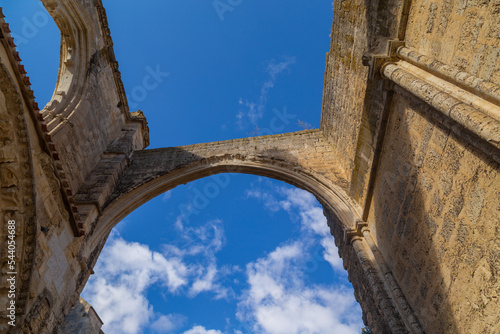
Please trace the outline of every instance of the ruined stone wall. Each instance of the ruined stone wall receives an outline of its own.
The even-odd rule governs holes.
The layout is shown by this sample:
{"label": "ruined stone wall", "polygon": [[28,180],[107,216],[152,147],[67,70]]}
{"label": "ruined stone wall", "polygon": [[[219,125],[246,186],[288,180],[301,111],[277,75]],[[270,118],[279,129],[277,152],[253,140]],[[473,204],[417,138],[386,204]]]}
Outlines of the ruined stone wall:
{"label": "ruined stone wall", "polygon": [[[499,74],[500,64],[500,2],[496,1],[336,1],[335,8],[331,50],[327,56],[321,128],[338,156],[339,167],[343,168],[349,184],[348,194],[363,208],[362,219],[367,221],[374,241],[425,332],[495,332],[499,330],[493,326],[499,322],[494,310],[499,284],[497,278],[499,246],[498,224],[500,220],[499,191],[498,129],[500,124]],[[381,64],[400,60],[395,65],[415,72],[413,77],[397,72],[404,89],[381,75]],[[446,99],[449,106],[458,106],[454,112],[432,108]],[[397,46],[390,50],[388,40],[403,41],[407,48],[398,53]],[[380,56],[378,66],[374,56]]]}
{"label": "ruined stone wall", "polygon": [[[84,0],[63,1],[51,0],[44,0],[43,3],[61,30],[61,55],[58,79],[53,97],[40,114],[61,160],[63,172],[67,175],[68,188],[74,194],[100,160],[101,156],[114,141],[123,136],[123,131],[129,124],[137,121],[130,117],[127,100],[114,54],[112,42],[105,12],[100,1]],[[148,145],[147,128],[140,126],[134,129],[140,133],[133,145],[133,149],[141,149]]]}
{"label": "ruined stone wall", "polygon": [[[1,222],[0,239],[2,271],[0,294],[0,329],[3,333],[9,330],[36,333],[44,333],[61,321],[65,310],[75,293],[77,276],[80,271],[80,265],[76,259],[75,254],[81,243],[80,239],[76,238],[69,222],[70,216],[61,191],[61,183],[56,174],[56,168],[43,136],[33,103],[33,97],[29,93],[29,87],[22,78],[16,61],[12,57],[12,46],[8,44],[8,38],[3,29],[0,47],[0,58],[5,61],[1,64],[0,77],[0,121],[1,133],[0,156],[0,216]],[[15,327],[8,326],[7,305],[11,300],[15,300],[16,310]],[[8,265],[7,241],[15,240],[15,262],[14,269]],[[15,299],[9,298],[10,285],[5,280],[12,276],[7,272],[15,272]],[[9,220],[15,221],[15,231],[14,238],[10,240],[7,225]]]}
{"label": "ruined stone wall", "polygon": [[[92,30],[99,21],[99,1],[44,1],[45,5],[60,26],[63,36],[60,71],[57,86],[52,102],[41,113],[30,88],[29,78],[23,67],[8,25],[0,12],[0,134],[0,249],[2,274],[0,284],[0,332],[48,333],[60,325],[69,310],[77,301],[97,256],[96,251],[91,258],[82,258],[79,254],[86,244],[84,238],[77,238],[85,231],[78,226],[79,214],[73,196],[82,181],[106,151],[123,156],[147,145],[147,127],[142,114],[125,115],[121,96],[119,75],[106,32]],[[7,273],[17,271],[15,284],[16,326],[8,326],[7,305],[12,298],[8,298],[11,285],[7,280]],[[8,264],[7,243],[9,239],[8,221],[15,221],[16,263],[13,271]],[[83,55],[92,48],[84,36],[101,47],[93,58]]]}
{"label": "ruined stone wall", "polygon": [[[457,119],[452,120],[428,104],[437,105],[436,99],[423,101],[426,93],[433,97],[430,86],[422,86],[411,92],[396,85],[384,94],[393,94],[387,102],[388,119],[368,217],[371,233],[403,292],[425,331],[431,333],[493,333],[499,331],[498,298],[500,259],[500,237],[498,229],[500,222],[500,182],[497,140],[488,142],[479,131],[491,126],[492,135],[498,137],[500,121],[500,103],[498,99],[500,36],[500,1],[452,1],[434,2],[425,0],[412,2],[405,39],[406,46],[422,55],[408,60],[425,71],[420,78],[437,81],[433,75],[444,79],[444,84],[449,85],[457,98],[455,105],[465,101],[470,114],[459,124]],[[400,82],[408,87],[418,87],[408,77]],[[485,123],[467,128],[482,117]],[[461,91],[472,94],[462,99]],[[417,60],[430,65],[425,69]]]}

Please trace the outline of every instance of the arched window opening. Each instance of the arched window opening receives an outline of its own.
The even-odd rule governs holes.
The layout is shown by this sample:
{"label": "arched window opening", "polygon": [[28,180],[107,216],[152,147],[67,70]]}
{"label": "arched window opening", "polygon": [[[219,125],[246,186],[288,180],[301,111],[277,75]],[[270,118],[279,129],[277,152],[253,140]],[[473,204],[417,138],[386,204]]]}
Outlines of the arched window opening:
{"label": "arched window opening", "polygon": [[177,187],[145,204],[131,214],[113,229],[82,295],[94,308],[104,322],[104,333],[131,333],[171,331],[178,333],[326,333],[330,332],[359,333],[362,327],[361,310],[357,303],[328,227],[321,206],[312,194],[279,181],[263,177],[237,174],[218,174]]}
{"label": "arched window opening", "polygon": [[16,45],[29,79],[40,109],[50,101],[57,79],[59,67],[60,41],[60,32],[53,19],[47,11],[40,0],[26,0],[24,1],[7,1],[2,4],[2,8]]}

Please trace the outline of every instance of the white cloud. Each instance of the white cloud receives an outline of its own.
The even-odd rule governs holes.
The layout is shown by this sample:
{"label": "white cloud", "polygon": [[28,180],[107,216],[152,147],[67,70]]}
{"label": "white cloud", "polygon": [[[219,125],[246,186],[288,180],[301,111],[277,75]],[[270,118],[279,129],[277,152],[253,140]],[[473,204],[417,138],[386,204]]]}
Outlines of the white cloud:
{"label": "white cloud", "polygon": [[193,328],[189,330],[184,332],[183,334],[222,334],[222,332],[218,330],[207,330],[205,327],[201,326],[194,326]]}
{"label": "white cloud", "polygon": [[254,198],[259,200],[262,201],[266,209],[271,210],[269,211],[275,212],[279,210],[280,208],[280,202],[271,194],[267,192],[262,191],[253,189],[249,190],[246,190],[246,194],[247,198]]}
{"label": "white cloud", "polygon": [[[269,254],[267,258],[263,259],[259,259],[256,263],[250,263],[247,267],[248,282],[250,285],[249,295],[253,302],[260,303],[269,297],[275,299],[281,298],[283,296],[284,290],[282,283],[274,279],[274,277],[280,277],[284,270],[286,265],[291,273],[294,269],[291,264],[294,259],[301,256],[302,252],[301,245],[298,243],[295,244],[276,248],[276,250]],[[282,279],[285,280],[294,276],[288,275]]]}
{"label": "white cloud", "polygon": [[87,292],[84,296],[93,306],[103,321],[103,330],[107,333],[138,333],[141,327],[147,324],[153,316],[153,311],[144,295],[137,293],[136,287],[130,287],[125,284],[113,284],[102,277],[88,282],[86,289]]}
{"label": "white cloud", "polygon": [[304,258],[302,243],[297,242],[292,244],[280,247],[268,255],[247,266],[247,274],[250,287],[243,295],[238,307],[238,318],[242,321],[247,321],[252,324],[254,332],[273,334],[287,334],[358,333],[362,325],[359,308],[354,298],[352,291],[341,286],[337,287],[332,286],[310,285],[306,287],[303,278],[303,273],[297,265]]}
{"label": "white cloud", "polygon": [[[339,277],[347,276],[322,210],[313,195],[300,189],[285,187],[268,187],[264,190],[255,185],[245,193],[250,198],[254,198],[262,202],[264,206],[272,211],[279,209],[286,210],[292,219],[300,223],[302,233],[299,239],[277,248],[265,257],[247,265],[247,281],[250,287],[244,293],[238,306],[238,318],[251,324],[254,332],[270,334],[279,334],[346,333],[358,333],[362,327],[361,310],[354,297],[352,289],[341,284],[335,285],[324,285],[306,284],[306,262],[320,260],[322,256],[331,266]],[[323,251],[319,258],[311,256],[312,249],[319,247]],[[274,207],[269,208],[268,202]]]}
{"label": "white cloud", "polygon": [[104,249],[99,263],[93,271],[103,271],[105,278],[115,278],[119,275],[121,281],[135,287],[137,291],[143,291],[145,287],[153,282],[159,281],[171,291],[175,291],[181,286],[187,283],[186,277],[188,273],[188,267],[183,263],[181,258],[175,257],[166,258],[160,253],[151,251],[148,246],[134,242],[128,242],[116,236],[111,242],[110,246]]}
{"label": "white cloud", "polygon": [[163,253],[168,256],[176,256],[181,257],[203,255],[202,259],[215,259],[215,253],[221,250],[225,242],[224,229],[221,220],[212,220],[203,225],[193,227],[185,226],[181,216],[178,216],[174,224],[179,233],[177,242],[179,246],[172,244],[166,244],[162,245]]}
{"label": "white cloud", "polygon": [[282,208],[288,211],[292,209],[292,207],[301,211],[307,211],[312,208],[318,208],[316,199],[312,194],[299,188],[281,187],[276,190],[286,198],[280,202]]}
{"label": "white cloud", "polygon": [[120,333],[139,333],[145,328],[149,327],[156,332],[167,333],[179,327],[183,321],[182,316],[157,314],[146,297],[148,289],[155,284],[165,287],[169,292],[177,294],[185,291],[190,298],[204,292],[213,292],[216,299],[225,298],[233,294],[230,288],[223,287],[218,280],[240,269],[236,267],[224,267],[219,271],[215,254],[222,248],[225,242],[224,229],[221,221],[215,220],[198,227],[184,227],[178,228],[181,246],[170,244],[163,245],[163,254],[150,250],[148,246],[135,242],[128,242],[122,239],[116,231],[112,233],[94,269],[96,275],[91,277],[82,296],[95,308],[104,323],[103,329],[107,334]]}
{"label": "white cloud", "polygon": [[212,220],[203,225],[194,227],[190,226],[184,226],[181,219],[177,218],[176,225],[179,232],[180,247],[170,244],[163,245],[163,253],[167,256],[177,256],[190,263],[189,268],[190,269],[189,278],[192,283],[188,291],[188,295],[192,298],[203,292],[213,292],[216,299],[225,298],[232,294],[231,289],[222,286],[219,280],[229,275],[239,269],[230,267],[218,268],[217,263],[216,253],[220,251],[225,243],[225,235],[223,225],[220,220]]}
{"label": "white cloud", "polygon": [[338,249],[335,244],[334,240],[332,236],[327,236],[323,238],[320,242],[324,249],[323,257],[332,267],[338,274],[342,273],[345,277],[346,273],[343,266],[343,262],[338,253]]}
{"label": "white cloud", "polygon": [[300,189],[285,189],[286,199],[283,203],[283,207],[289,211],[291,207],[295,206],[299,208],[299,214],[301,218],[301,223],[304,229],[311,231],[321,237],[320,244],[324,248],[323,256],[325,260],[329,262],[333,269],[337,271],[337,273],[345,275],[345,272],[342,261],[338,254],[338,250],[332,236],[322,209],[316,204],[316,200],[312,194]]}
{"label": "white cloud", "polygon": [[203,270],[205,276],[200,276],[196,278],[192,285],[190,289],[190,295],[195,296],[201,292],[205,291],[209,291],[214,289],[214,281],[216,277],[217,271],[215,264],[211,264],[206,270]]}
{"label": "white cloud", "polygon": [[182,286],[187,284],[188,269],[179,258],[174,257],[167,259],[161,254],[150,250],[148,246],[133,242],[124,241],[115,231],[111,236],[94,269],[96,276],[90,278],[83,295],[95,309],[103,321],[103,329],[107,334],[120,333],[138,333],[151,323],[165,322],[167,318],[173,319],[171,315],[156,314],[146,297],[146,293],[149,287],[157,282],[172,292],[176,291]]}

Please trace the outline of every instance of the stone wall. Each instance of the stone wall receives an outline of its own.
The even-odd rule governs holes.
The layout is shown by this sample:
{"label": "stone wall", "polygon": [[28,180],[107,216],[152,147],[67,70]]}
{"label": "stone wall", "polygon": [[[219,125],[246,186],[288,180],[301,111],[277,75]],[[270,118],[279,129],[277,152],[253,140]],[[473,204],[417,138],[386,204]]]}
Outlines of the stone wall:
{"label": "stone wall", "polygon": [[407,45],[430,57],[484,79],[500,83],[500,1],[496,0],[486,1],[478,0],[472,1],[458,0],[431,1],[427,0],[413,0],[405,40]]}
{"label": "stone wall", "polygon": [[[499,244],[498,225],[500,220],[499,193],[498,131],[500,123],[499,75],[500,61],[500,1],[428,1],[394,2],[388,1],[370,2],[370,9],[365,1],[337,1],[335,7],[331,52],[327,55],[321,128],[333,146],[333,152],[345,152],[345,156],[339,156],[339,167],[344,168],[349,185],[349,195],[363,207],[363,215],[377,246],[425,332],[496,332],[499,318],[494,311],[499,283],[497,279]],[[385,79],[380,73],[382,63],[396,61],[403,56],[397,65],[418,73],[413,77],[423,80],[420,87],[409,77],[403,78],[405,89]],[[436,103],[431,92],[463,104],[468,116],[451,116],[450,110],[437,110],[430,106]],[[401,40],[408,48],[402,54],[390,49],[389,40]],[[380,20],[399,13],[401,17],[399,22],[394,18],[386,28]],[[369,66],[362,68],[363,56]],[[407,57],[411,49],[418,52]]]}
{"label": "stone wall", "polygon": [[[23,67],[8,25],[0,12],[0,126],[1,130],[0,151],[0,244],[2,277],[0,283],[0,332],[47,333],[58,327],[71,307],[76,303],[91,270],[87,263],[94,265],[97,254],[83,260],[78,254],[85,245],[85,240],[78,237],[85,232],[79,222],[80,216],[73,195],[106,150],[124,155],[147,145],[147,126],[141,113],[129,115],[122,89],[105,21],[105,15],[99,1],[80,1],[73,3],[66,1],[44,1],[44,5],[53,16],[63,33],[60,72],[54,97],[46,109],[40,111],[30,87],[29,77]],[[7,244],[9,234],[8,221],[15,221],[15,266],[12,270],[8,264]],[[16,326],[10,326],[7,307],[11,300],[15,301]],[[83,37],[94,41],[97,54],[92,57],[91,48],[83,47],[87,41]],[[7,272],[17,272],[14,286],[9,283]],[[15,300],[7,296],[15,286]]]}
{"label": "stone wall", "polygon": [[[21,74],[8,44],[8,36],[3,35],[0,46],[0,58],[14,60],[1,64],[1,97],[0,109],[2,128],[2,137],[0,151],[1,188],[0,211],[2,226],[0,233],[0,241],[2,260],[2,287],[0,291],[1,309],[0,329],[4,332],[10,328],[32,332],[43,333],[45,328],[50,328],[63,318],[64,310],[68,308],[68,302],[75,293],[75,274],[79,272],[79,265],[74,255],[74,250],[82,240],[74,237],[67,205],[64,201],[60,181],[55,172],[56,168],[49,148],[46,144],[26,82],[19,79]],[[15,221],[15,262],[14,269],[8,265],[7,248],[8,236],[7,224],[10,219]],[[16,303],[16,327],[7,326],[6,306],[12,299]],[[15,299],[8,298],[8,293],[11,289],[7,282],[8,272],[15,272]]]}
{"label": "stone wall", "polygon": [[500,248],[498,230],[500,207],[498,199],[500,195],[500,182],[499,165],[435,120],[432,116],[437,112],[409,94],[396,94],[393,99],[388,127],[369,218],[370,228],[379,248],[413,309],[427,332],[451,333],[456,332],[472,333],[483,332],[495,332],[492,326],[498,323],[497,301],[498,273],[500,266]]}
{"label": "stone wall", "polygon": [[350,172],[353,168],[359,130],[366,91],[366,79],[368,71],[362,64],[362,55],[368,49],[369,41],[367,35],[369,29],[367,25],[367,13],[374,10],[374,3],[371,8],[366,8],[366,2],[362,0],[334,1],[334,15],[332,31],[339,32],[332,34],[330,51],[326,56],[326,64],[323,93],[323,103],[321,117],[321,129],[334,148],[337,158],[337,167],[344,172],[344,178],[350,181],[351,177]]}
{"label": "stone wall", "polygon": [[[36,233],[35,216],[35,189],[33,185],[33,171],[30,156],[30,149],[28,139],[28,129],[25,118],[25,107],[19,87],[16,83],[13,70],[9,63],[1,63],[0,68],[0,248],[0,262],[2,274],[0,278],[0,330],[5,331],[12,312],[8,307],[14,309],[15,313],[23,311],[27,308],[29,283],[33,265]],[[0,58],[5,60],[7,55],[4,45],[0,43]],[[7,274],[13,272],[19,274]]]}
{"label": "stone wall", "polygon": [[[475,131],[452,121],[411,93],[396,86],[389,107],[389,118],[369,215],[370,228],[380,250],[426,332],[494,333],[498,331],[499,315],[495,310],[498,298],[498,275],[500,247],[498,229],[500,218],[500,180],[497,148],[476,135]],[[494,136],[500,124],[500,101],[496,97],[498,90],[500,62],[499,53],[500,1],[413,1],[410,12],[405,41],[406,45],[429,58],[426,70],[455,86],[454,93],[464,90],[475,96],[471,100],[479,101],[481,97],[493,103],[484,109],[471,101],[474,113],[486,112]],[[437,70],[444,67],[455,76],[448,76]]]}
{"label": "stone wall", "polygon": [[[128,106],[118,65],[112,48],[113,44],[105,12],[100,1],[87,0],[69,1],[44,0],[42,1],[61,31],[61,55],[58,78],[53,97],[39,114],[44,124],[62,163],[62,171],[67,177],[68,188],[74,195],[100,160],[102,155],[115,140],[123,135],[123,131],[132,123],[141,121],[130,117]],[[131,144],[134,149],[142,149],[148,145],[146,125],[135,128],[140,133]]]}
{"label": "stone wall", "polygon": [[326,57],[326,62],[321,119],[321,129],[331,144],[338,160],[337,166],[344,171],[345,177],[350,183],[352,197],[360,201],[364,198],[368,181],[364,177],[370,169],[385,101],[382,90],[383,82],[379,80],[368,81],[369,69],[363,65],[363,58],[366,52],[380,53],[384,51],[386,39],[396,39],[403,35],[410,1],[388,0],[374,1],[354,0],[334,1],[334,14],[330,50]]}

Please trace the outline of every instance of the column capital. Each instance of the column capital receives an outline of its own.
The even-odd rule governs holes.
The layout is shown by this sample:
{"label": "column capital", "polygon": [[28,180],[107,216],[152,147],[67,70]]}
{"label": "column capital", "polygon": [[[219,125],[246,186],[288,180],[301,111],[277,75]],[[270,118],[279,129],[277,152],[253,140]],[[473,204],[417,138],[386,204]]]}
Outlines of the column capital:
{"label": "column capital", "polygon": [[363,232],[365,231],[369,231],[368,223],[360,219],[359,218],[356,222],[354,227],[345,231],[344,235],[344,239],[346,243],[347,244],[351,244],[351,242],[357,239],[363,238]]}
{"label": "column capital", "polygon": [[366,52],[362,57],[362,61],[363,65],[369,67],[369,71],[368,78],[372,80],[375,79],[382,79],[381,70],[384,65],[389,62],[395,62],[398,58],[397,50],[401,47],[405,46],[405,42],[400,40],[394,39],[381,38],[375,43],[375,47]]}

